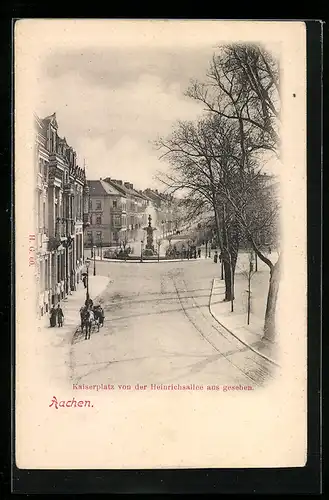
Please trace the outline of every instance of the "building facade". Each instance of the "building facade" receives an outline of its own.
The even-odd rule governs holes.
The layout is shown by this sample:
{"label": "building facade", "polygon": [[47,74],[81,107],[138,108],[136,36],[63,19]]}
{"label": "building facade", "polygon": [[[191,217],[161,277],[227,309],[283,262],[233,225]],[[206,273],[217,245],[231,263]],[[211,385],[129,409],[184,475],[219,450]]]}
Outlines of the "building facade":
{"label": "building facade", "polygon": [[126,206],[127,202],[126,197],[123,192],[104,180],[91,180],[87,181],[89,189],[89,204],[90,224],[86,231],[85,248],[99,247],[105,247],[118,246],[125,237],[127,228],[127,223]]}
{"label": "building facade", "polygon": [[135,241],[143,237],[143,227],[145,227],[147,222],[147,215],[146,211],[148,202],[144,195],[139,191],[135,190],[133,184],[128,182],[124,182],[121,180],[106,178],[105,181],[110,185],[120,191],[126,200],[126,223],[125,232],[122,232],[121,237],[123,247],[129,242]]}
{"label": "building facade", "polygon": [[46,314],[51,306],[73,292],[81,279],[82,265],[83,267],[84,225],[88,216],[86,212],[88,208],[84,202],[87,188],[85,170],[76,165],[76,152],[67,143],[65,138],[61,138],[58,134],[58,124],[55,114],[42,119],[34,115],[35,131],[36,195],[36,260],[39,292],[37,308],[40,316]]}

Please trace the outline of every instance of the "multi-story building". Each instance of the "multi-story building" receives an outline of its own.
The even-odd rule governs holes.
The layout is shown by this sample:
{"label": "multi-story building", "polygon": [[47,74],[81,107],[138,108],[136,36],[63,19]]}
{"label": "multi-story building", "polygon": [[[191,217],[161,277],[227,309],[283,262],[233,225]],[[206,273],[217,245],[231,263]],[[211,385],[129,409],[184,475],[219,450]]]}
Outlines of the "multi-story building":
{"label": "multi-story building", "polygon": [[113,187],[119,190],[126,199],[126,219],[127,223],[126,228],[126,232],[124,236],[124,244],[133,240],[139,239],[143,233],[143,228],[147,222],[147,216],[146,212],[147,204],[147,200],[142,193],[134,189],[133,184],[119,180],[108,178],[104,180]]}
{"label": "multi-story building", "polygon": [[85,247],[89,248],[93,246],[100,247],[105,247],[116,246],[125,238],[127,227],[127,210],[126,206],[127,202],[126,197],[123,193],[112,184],[101,179],[87,181],[89,189],[89,202],[90,224],[86,232]]}
{"label": "multi-story building", "polygon": [[76,284],[80,281],[83,262],[83,231],[88,209],[84,203],[87,188],[85,170],[76,165],[76,152],[67,143],[65,138],[58,137],[58,125],[55,114],[42,119],[35,115],[35,162],[37,170],[36,197],[36,262],[39,285],[38,308],[39,314],[43,315],[48,312],[51,306],[75,290]]}

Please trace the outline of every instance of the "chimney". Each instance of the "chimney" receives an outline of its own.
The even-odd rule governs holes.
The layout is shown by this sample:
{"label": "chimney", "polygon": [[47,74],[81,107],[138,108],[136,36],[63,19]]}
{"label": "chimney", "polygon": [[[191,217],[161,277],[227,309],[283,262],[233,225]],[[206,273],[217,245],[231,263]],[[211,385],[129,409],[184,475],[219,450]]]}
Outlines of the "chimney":
{"label": "chimney", "polygon": [[134,189],[133,184],[130,184],[130,188],[133,189]]}
{"label": "chimney", "polygon": [[128,182],[124,182],[124,186],[128,189],[130,189],[130,183]]}

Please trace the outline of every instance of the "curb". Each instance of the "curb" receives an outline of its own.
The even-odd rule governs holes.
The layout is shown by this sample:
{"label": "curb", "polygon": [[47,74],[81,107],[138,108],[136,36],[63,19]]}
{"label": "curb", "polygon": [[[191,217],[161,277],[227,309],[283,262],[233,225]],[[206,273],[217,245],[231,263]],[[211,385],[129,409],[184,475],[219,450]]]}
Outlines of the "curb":
{"label": "curb", "polygon": [[277,367],[281,367],[276,361],[269,357],[265,355],[256,349],[254,349],[251,345],[244,341],[235,334],[219,321],[215,314],[213,313],[212,308],[212,299],[215,280],[217,278],[213,278],[211,292],[209,297],[209,301],[208,308],[209,306],[209,311],[212,316],[222,328],[224,328],[228,333],[234,337],[253,352]]}

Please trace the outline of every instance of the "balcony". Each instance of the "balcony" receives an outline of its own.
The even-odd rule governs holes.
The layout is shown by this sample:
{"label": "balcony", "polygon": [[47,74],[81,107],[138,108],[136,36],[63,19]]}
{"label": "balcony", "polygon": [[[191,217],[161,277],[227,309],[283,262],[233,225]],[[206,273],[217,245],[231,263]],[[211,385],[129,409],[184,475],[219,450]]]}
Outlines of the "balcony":
{"label": "balcony", "polygon": [[74,188],[73,183],[72,183],[68,182],[70,183],[65,183],[63,186],[63,191],[65,195],[73,195],[74,193]]}
{"label": "balcony", "polygon": [[62,239],[64,238],[68,238],[69,236],[73,236],[75,233],[75,221],[71,219],[59,218],[58,218],[56,222],[55,235],[55,237],[58,237]]}

